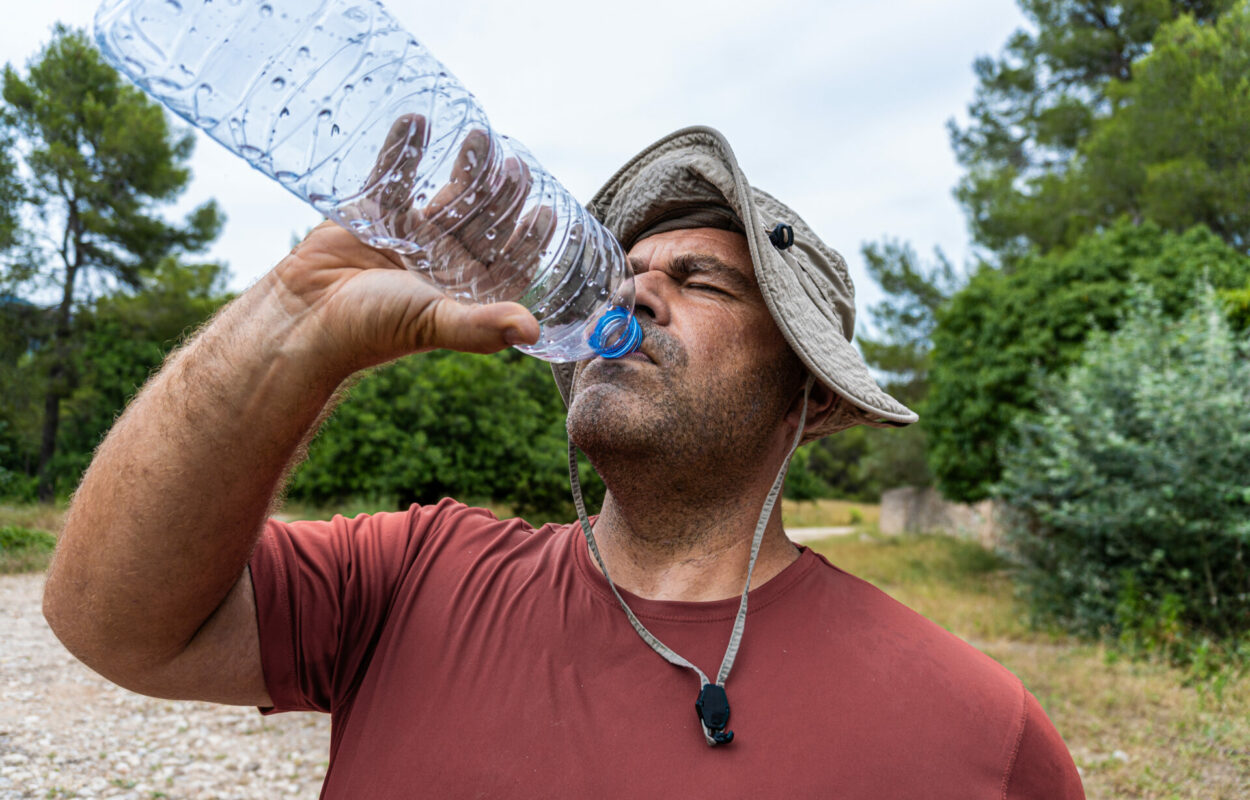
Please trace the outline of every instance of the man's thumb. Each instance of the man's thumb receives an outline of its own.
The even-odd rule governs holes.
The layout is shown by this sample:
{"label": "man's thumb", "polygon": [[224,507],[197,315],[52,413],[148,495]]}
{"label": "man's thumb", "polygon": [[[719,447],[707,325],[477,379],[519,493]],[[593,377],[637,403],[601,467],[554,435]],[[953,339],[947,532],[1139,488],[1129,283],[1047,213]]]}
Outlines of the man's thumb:
{"label": "man's thumb", "polygon": [[481,305],[465,305],[445,298],[435,308],[436,347],[475,353],[495,352],[516,344],[531,344],[537,341],[540,334],[538,322],[529,311],[519,304],[510,302]]}

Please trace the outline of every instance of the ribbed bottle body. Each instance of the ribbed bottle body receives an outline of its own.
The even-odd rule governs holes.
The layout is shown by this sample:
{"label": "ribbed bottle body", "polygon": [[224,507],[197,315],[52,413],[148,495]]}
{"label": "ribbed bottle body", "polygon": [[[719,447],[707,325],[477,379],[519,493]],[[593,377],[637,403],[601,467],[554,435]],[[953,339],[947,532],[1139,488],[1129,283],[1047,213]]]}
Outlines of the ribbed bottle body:
{"label": "ribbed bottle body", "polygon": [[612,307],[633,308],[633,277],[617,241],[517,142],[495,132],[474,96],[375,0],[106,0],[95,16],[95,38],[104,55],[149,94],[366,243],[400,252],[408,266],[462,302],[518,301],[531,310],[541,323],[542,339],[523,351],[553,362],[593,357],[588,341],[596,323]]}

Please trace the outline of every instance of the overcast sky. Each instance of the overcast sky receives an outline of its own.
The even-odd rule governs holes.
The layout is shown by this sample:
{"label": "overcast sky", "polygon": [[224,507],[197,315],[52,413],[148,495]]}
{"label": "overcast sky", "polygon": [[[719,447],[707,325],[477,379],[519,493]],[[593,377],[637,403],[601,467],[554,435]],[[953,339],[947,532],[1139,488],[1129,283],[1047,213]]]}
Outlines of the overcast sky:
{"label": "overcast sky", "polygon": [[[975,84],[970,64],[977,55],[994,54],[1024,21],[1013,0],[778,0],[768,3],[731,0],[632,0],[623,4],[566,0],[389,0],[390,11],[477,95],[497,129],[525,143],[545,166],[584,202],[628,157],[673,129],[703,123],[724,131],[750,180],[794,207],[820,235],[848,259],[862,306],[881,297],[862,267],[861,244],[887,236],[906,239],[925,255],[938,245],[960,264],[968,257],[968,230],[950,191],[959,177],[944,125],[951,116],[962,118]],[[192,164],[195,178],[179,210],[215,197],[229,218],[209,256],[229,263],[234,289],[249,285],[289,248],[291,236],[317,223],[316,213],[202,135]],[[89,28],[96,0],[8,1],[0,31],[0,61],[22,67],[48,39],[55,21]]]}

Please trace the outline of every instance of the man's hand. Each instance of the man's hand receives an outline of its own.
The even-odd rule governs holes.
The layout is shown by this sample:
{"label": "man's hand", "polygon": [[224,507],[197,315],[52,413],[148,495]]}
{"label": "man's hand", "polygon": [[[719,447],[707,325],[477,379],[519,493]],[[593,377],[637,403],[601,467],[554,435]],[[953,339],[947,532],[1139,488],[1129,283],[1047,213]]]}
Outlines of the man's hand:
{"label": "man's hand", "polygon": [[475,129],[466,136],[451,168],[449,181],[426,203],[414,202],[427,135],[424,117],[409,114],[394,121],[362,192],[343,216],[373,221],[370,231],[416,252],[409,255],[367,247],[341,227],[326,222],[317,228],[273,270],[283,306],[297,318],[308,322],[302,329],[329,363],[350,372],[412,352],[441,348],[483,353],[537,340],[540,331],[532,315],[518,304],[465,305],[448,301],[447,294],[415,276],[408,268],[416,268],[450,291],[471,289],[475,297],[520,296],[555,230],[555,214],[547,206],[522,214],[532,185],[529,169],[514,157],[495,163],[487,133]]}
{"label": "man's hand", "polygon": [[307,347],[321,353],[327,367],[344,376],[360,369],[411,353],[441,348],[480,353],[493,352],[514,344],[533,343],[539,336],[538,322],[524,307],[514,303],[471,305],[459,304],[405,267],[398,253],[372,249],[335,223],[326,222],[316,228],[271,273],[275,298],[296,324],[297,332],[308,339]]}

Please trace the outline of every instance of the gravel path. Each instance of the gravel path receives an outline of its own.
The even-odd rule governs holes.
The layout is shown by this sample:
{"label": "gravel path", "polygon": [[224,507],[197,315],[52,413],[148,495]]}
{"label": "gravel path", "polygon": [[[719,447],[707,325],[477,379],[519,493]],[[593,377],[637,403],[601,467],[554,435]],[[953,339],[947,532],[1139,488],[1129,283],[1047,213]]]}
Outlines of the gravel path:
{"label": "gravel path", "polygon": [[316,798],[325,771],[329,739],[329,717],[318,714],[285,714],[263,717],[254,709],[152,699],[131,693],[110,684],[70,656],[47,627],[40,612],[42,575],[0,576],[0,800],[23,798],[123,798],[130,800],[159,798],[239,800],[282,797]]}

